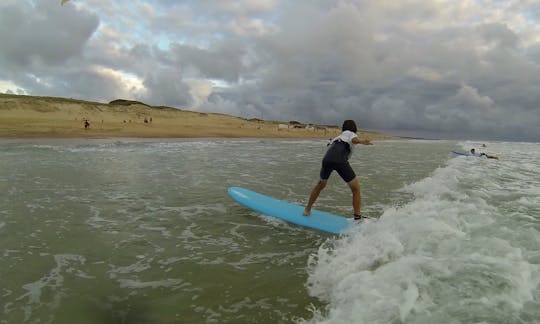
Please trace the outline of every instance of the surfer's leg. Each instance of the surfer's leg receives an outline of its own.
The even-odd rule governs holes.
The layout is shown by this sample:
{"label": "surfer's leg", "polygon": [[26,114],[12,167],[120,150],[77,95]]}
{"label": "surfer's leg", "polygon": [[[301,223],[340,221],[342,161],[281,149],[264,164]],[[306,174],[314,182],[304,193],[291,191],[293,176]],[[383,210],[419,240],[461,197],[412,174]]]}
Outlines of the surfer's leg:
{"label": "surfer's leg", "polygon": [[348,185],[352,192],[352,203],[354,211],[355,218],[360,215],[361,201],[361,196],[359,182],[357,177],[354,171],[348,162],[347,163],[343,163],[338,166],[336,170],[341,177]]}
{"label": "surfer's leg", "polygon": [[361,204],[361,192],[358,179],[356,176],[354,179],[347,183],[350,188],[352,192],[352,203],[354,211],[354,215],[362,215],[360,214]]}
{"label": "surfer's leg", "polygon": [[308,216],[310,213],[313,205],[317,199],[321,191],[325,188],[327,181],[328,180],[323,180],[321,179],[315,186],[312,191],[310,195],[308,203],[303,213],[304,216]]}
{"label": "surfer's leg", "polygon": [[319,181],[312,190],[309,199],[308,204],[307,204],[303,213],[304,216],[308,216],[310,213],[313,205],[317,199],[321,191],[325,188],[327,181],[334,169],[333,165],[323,160],[320,172],[320,179]]}

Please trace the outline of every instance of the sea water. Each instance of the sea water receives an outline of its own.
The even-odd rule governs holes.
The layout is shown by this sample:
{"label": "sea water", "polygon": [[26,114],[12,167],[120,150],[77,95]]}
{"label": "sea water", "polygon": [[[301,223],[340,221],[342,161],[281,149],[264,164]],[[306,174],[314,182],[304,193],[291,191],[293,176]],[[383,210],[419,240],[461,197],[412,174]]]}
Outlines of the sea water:
{"label": "sea water", "polygon": [[[122,139],[82,140],[3,140],[0,145],[0,323],[305,323],[534,323],[540,321],[540,144],[488,142],[485,149],[477,142],[421,141],[384,141],[357,147],[351,161],[361,183],[363,213],[371,218],[355,225],[345,235],[330,235],[268,218],[239,206],[225,195],[228,186],[242,186],[282,199],[304,204],[317,179],[321,159],[326,147],[326,141],[236,140],[146,140]],[[352,217],[351,192],[338,176],[334,174],[314,207]],[[452,156],[450,151],[473,148],[498,156],[500,160]]]}
{"label": "sea water", "polygon": [[[497,154],[500,160],[459,157],[450,159],[425,178],[403,186],[399,191],[410,193],[415,197],[402,206],[385,208],[379,218],[367,221],[351,230],[350,234],[339,239],[325,242],[314,255],[310,256],[308,285],[310,294],[328,303],[327,308],[315,317],[315,322],[338,323],[540,323],[540,173],[539,169],[540,145],[521,143],[490,143],[486,149]],[[468,150],[475,143],[461,143],[460,148]]]}

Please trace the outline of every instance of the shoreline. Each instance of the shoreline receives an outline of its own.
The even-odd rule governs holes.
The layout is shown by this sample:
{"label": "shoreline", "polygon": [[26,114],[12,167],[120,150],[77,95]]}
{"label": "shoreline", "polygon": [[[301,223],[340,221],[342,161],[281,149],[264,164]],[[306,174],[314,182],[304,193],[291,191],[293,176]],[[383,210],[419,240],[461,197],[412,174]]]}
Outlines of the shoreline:
{"label": "shoreline", "polygon": [[[90,142],[93,143],[112,143],[116,142],[135,143],[154,143],[159,142],[164,143],[187,142],[213,142],[236,141],[240,142],[275,141],[327,141],[331,138],[310,138],[302,137],[298,138],[288,137],[283,138],[275,137],[0,137],[0,144],[36,143],[49,143],[53,144],[78,143]],[[398,141],[422,140],[420,139],[387,138],[389,139],[374,139],[373,142]]]}
{"label": "shoreline", "polygon": [[[170,107],[152,106],[139,102],[126,100],[115,100],[108,103],[101,103],[64,98],[42,97],[0,94],[0,138],[24,139],[59,138],[57,139],[144,138],[174,139],[179,138],[212,138],[243,139],[247,138],[306,139],[326,139],[336,137],[341,131],[341,127],[333,125],[325,125],[303,124],[297,121],[280,121],[264,120],[253,118],[249,119],[217,113],[194,112]],[[381,133],[358,130],[358,136],[372,140],[391,139],[399,139],[400,137]]]}

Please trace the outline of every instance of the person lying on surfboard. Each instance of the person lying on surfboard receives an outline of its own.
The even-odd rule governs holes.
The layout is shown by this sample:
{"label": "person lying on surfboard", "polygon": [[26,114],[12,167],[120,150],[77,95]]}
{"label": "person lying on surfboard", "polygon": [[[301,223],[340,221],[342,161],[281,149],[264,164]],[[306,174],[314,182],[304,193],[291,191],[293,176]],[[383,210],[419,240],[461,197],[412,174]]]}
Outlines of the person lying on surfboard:
{"label": "person lying on surfboard", "polygon": [[498,157],[486,154],[487,153],[476,153],[475,149],[473,148],[470,150],[470,154],[474,156],[480,157],[485,156],[487,158],[494,159],[498,159]]}
{"label": "person lying on surfboard", "polygon": [[312,190],[307,204],[303,213],[304,216],[309,216],[312,207],[321,192],[325,187],[331,173],[335,170],[348,185],[352,192],[352,202],[354,213],[354,219],[357,220],[362,218],[360,210],[361,208],[361,193],[358,179],[354,171],[348,161],[352,153],[353,148],[355,144],[373,145],[368,139],[361,140],[356,133],[357,129],[356,123],[352,120],[345,120],[342,127],[342,133],[331,141],[328,145],[327,151],[322,161],[322,166],[320,172],[320,180]]}

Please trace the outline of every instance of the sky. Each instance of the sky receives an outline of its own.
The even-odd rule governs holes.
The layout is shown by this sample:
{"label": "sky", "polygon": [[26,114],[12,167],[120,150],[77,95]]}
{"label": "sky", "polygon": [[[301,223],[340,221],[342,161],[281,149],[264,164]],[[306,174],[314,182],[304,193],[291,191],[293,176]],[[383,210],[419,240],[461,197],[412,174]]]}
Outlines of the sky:
{"label": "sky", "polygon": [[121,98],[202,112],[224,113],[242,117],[340,126],[344,119],[354,119],[361,129],[428,138],[540,141],[540,1],[536,0],[273,0],[72,0],[63,5],[57,0],[0,0],[0,92],[30,95],[63,97],[105,102]]}

